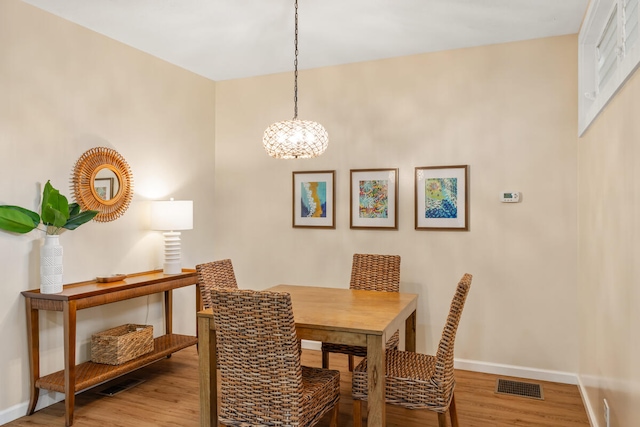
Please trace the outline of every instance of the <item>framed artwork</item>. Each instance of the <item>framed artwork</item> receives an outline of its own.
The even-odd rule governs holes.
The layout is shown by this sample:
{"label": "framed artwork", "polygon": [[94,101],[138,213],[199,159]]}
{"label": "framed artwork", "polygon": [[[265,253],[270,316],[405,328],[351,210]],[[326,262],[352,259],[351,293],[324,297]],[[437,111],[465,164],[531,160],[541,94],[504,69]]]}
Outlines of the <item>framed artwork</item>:
{"label": "framed artwork", "polygon": [[385,169],[351,170],[350,195],[350,229],[382,229],[397,230],[398,192],[398,168],[395,169]]}
{"label": "framed artwork", "polygon": [[298,171],[293,173],[293,205],[293,228],[335,228],[335,171]]}
{"label": "framed artwork", "polygon": [[457,166],[432,166],[415,168],[415,230],[454,230],[465,231],[469,229],[468,211],[469,213],[468,170],[467,164]]}
{"label": "framed artwork", "polygon": [[114,182],[114,178],[94,178],[94,185],[95,191],[99,198],[106,201],[111,200],[113,197]]}

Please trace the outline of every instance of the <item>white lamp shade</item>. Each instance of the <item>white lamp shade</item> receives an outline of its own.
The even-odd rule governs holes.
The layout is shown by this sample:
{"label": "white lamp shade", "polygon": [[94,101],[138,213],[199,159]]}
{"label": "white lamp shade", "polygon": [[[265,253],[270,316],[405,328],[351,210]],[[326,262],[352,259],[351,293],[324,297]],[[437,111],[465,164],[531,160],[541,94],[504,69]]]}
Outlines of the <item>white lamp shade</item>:
{"label": "white lamp shade", "polygon": [[178,201],[171,200],[167,201],[153,201],[151,204],[151,230],[167,231],[188,230],[193,229],[193,201]]}

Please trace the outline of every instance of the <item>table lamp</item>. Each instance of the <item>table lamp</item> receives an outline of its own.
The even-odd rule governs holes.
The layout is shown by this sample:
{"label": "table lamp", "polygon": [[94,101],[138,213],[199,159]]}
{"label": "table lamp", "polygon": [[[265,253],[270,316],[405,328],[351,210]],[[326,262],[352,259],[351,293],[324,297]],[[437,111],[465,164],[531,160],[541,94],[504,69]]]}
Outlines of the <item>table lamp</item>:
{"label": "table lamp", "polygon": [[151,230],[164,231],[164,261],[163,270],[164,274],[178,274],[182,272],[181,259],[181,255],[180,230],[188,230],[193,229],[193,201],[174,201],[173,198],[168,201],[153,201],[151,204]]}

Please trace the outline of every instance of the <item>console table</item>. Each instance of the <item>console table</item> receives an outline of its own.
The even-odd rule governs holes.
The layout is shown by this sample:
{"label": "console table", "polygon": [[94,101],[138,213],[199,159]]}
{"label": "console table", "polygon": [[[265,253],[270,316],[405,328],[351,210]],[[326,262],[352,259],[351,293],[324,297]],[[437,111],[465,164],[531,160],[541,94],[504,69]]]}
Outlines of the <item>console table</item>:
{"label": "console table", "polygon": [[[122,375],[166,357],[177,351],[197,343],[197,336],[172,334],[172,290],[179,288],[198,284],[196,271],[183,269],[181,274],[166,275],[160,270],[128,275],[124,280],[107,283],[101,283],[90,281],[64,285],[62,293],[52,294],[41,294],[39,290],[22,291],[26,305],[31,380],[30,385],[30,402],[26,415],[30,415],[34,412],[39,396],[39,389],[51,390],[65,394],[65,425],[69,427],[73,424],[75,393]],[[76,311],[160,292],[164,293],[165,334],[154,339],[154,351],[119,365],[98,364],[89,361],[76,365]],[[39,329],[39,310],[58,311],[63,312],[64,328],[64,369],[40,378]],[[200,309],[201,303],[200,293],[196,285],[196,309]]]}

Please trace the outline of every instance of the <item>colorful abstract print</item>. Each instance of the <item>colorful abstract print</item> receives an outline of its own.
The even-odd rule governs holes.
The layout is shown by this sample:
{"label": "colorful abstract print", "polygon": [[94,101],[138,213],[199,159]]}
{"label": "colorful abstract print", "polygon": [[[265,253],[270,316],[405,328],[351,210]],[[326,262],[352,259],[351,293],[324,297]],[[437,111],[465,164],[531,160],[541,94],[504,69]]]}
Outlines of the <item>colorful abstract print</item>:
{"label": "colorful abstract print", "polygon": [[425,218],[458,218],[457,205],[457,178],[429,178],[425,180]]}
{"label": "colorful abstract print", "polygon": [[305,217],[326,218],[326,200],[327,196],[326,191],[326,182],[301,182],[301,217]]}
{"label": "colorful abstract print", "polygon": [[366,180],[364,181],[359,181],[359,218],[388,218],[388,180]]}

